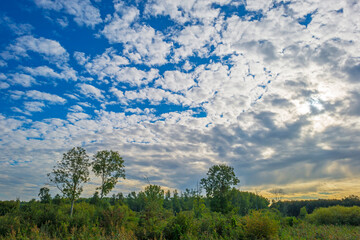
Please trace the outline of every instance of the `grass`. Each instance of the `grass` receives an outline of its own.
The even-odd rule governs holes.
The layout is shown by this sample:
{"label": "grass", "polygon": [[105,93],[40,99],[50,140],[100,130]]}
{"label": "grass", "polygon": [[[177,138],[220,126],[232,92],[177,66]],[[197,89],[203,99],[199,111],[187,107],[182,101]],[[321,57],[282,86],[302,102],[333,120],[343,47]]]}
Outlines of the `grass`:
{"label": "grass", "polygon": [[279,235],[279,239],[290,240],[316,240],[314,239],[321,240],[360,240],[360,226],[338,225],[316,225],[306,222],[302,222],[298,224],[291,227],[290,226],[284,227],[280,230]]}

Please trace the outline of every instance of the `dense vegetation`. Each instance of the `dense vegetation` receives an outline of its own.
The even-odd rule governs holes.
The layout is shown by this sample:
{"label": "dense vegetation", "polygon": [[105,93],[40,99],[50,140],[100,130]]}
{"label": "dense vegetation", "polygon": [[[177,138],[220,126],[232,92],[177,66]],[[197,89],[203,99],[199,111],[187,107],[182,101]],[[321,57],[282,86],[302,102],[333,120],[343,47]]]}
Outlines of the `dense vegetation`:
{"label": "dense vegetation", "polygon": [[[210,168],[205,178],[201,179],[201,185],[196,189],[187,189],[183,193],[164,191],[160,186],[149,184],[143,191],[130,193],[125,196],[121,193],[106,197],[119,179],[125,177],[124,162],[117,152],[109,151],[102,151],[95,154],[92,164],[82,148],[72,148],[63,158],[49,175],[62,194],[52,197],[48,188],[44,187],[39,190],[39,200],[34,199],[28,202],[12,201],[0,201],[0,239],[7,239],[360,239],[360,216],[359,197],[353,196],[340,200],[295,201],[278,201],[269,206],[269,200],[254,193],[240,191],[233,187],[239,182],[234,173],[234,169],[226,165],[216,165]],[[83,186],[88,180],[90,165],[101,179],[101,185],[91,198],[79,198]],[[201,195],[201,188],[205,189],[206,195]]]}

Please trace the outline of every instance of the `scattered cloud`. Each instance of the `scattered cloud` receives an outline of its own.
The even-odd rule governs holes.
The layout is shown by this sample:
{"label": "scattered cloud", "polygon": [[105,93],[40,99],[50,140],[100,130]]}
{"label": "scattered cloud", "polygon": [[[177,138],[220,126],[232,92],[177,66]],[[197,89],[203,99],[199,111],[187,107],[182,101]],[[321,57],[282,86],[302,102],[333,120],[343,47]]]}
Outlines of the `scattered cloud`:
{"label": "scattered cloud", "polygon": [[59,96],[52,94],[47,93],[34,90],[31,90],[26,92],[26,96],[35,100],[40,100],[47,101],[51,103],[58,104],[62,104],[66,103],[66,100],[63,98]]}
{"label": "scattered cloud", "polygon": [[103,99],[104,97],[101,90],[91,85],[83,83],[79,84],[77,84],[77,86],[79,89],[81,94],[85,95],[86,97],[93,98],[99,100]]}
{"label": "scattered cloud", "polygon": [[45,104],[42,102],[37,102],[33,101],[35,102],[25,102],[24,105],[25,109],[30,112],[42,112],[44,107],[45,107]]}
{"label": "scattered cloud", "polygon": [[41,37],[37,38],[31,35],[25,35],[27,36],[22,36],[16,39],[13,44],[9,45],[6,50],[0,54],[4,59],[17,59],[17,60],[21,57],[29,57],[28,52],[33,52],[41,54],[45,59],[51,62],[66,62],[68,59],[68,54],[66,50],[61,46],[59,42]]}
{"label": "scattered cloud", "polygon": [[[88,1],[37,0],[36,5],[49,11],[64,29],[57,26],[42,37],[31,35],[34,30],[19,27],[1,50],[0,92],[5,103],[0,114],[0,136],[3,153],[0,158],[0,184],[29,199],[47,179],[43,171],[48,172],[65,151],[74,146],[84,146],[90,155],[101,149],[119,150],[125,160],[128,182],[118,185],[116,191],[140,190],[147,183],[142,179],[145,174],[152,183],[181,190],[193,186],[213,164],[225,163],[233,166],[241,180],[241,190],[260,190],[267,196],[271,197],[270,189],[283,188],[287,198],[320,197],[341,197],[347,193],[360,194],[358,174],[360,167],[358,162],[360,135],[359,117],[360,113],[359,81],[360,71],[359,14],[360,4],[355,1],[289,1],[285,3],[255,0],[248,1],[188,0],[181,1],[159,0],[129,3],[115,0],[112,7],[97,9]],[[70,35],[68,25],[81,32],[76,39]],[[80,28],[71,25],[71,16],[78,25],[85,25],[90,28]],[[91,196],[95,188],[88,187],[83,196]],[[22,176],[25,167],[29,173],[18,179],[11,176]],[[10,191],[0,196],[15,198]],[[102,22],[99,10],[107,15]],[[25,186],[30,178],[33,185]]]}
{"label": "scattered cloud", "polygon": [[113,16],[108,24],[103,28],[102,34],[108,39],[110,43],[122,43],[124,47],[123,54],[133,62],[139,64],[145,64],[150,66],[155,65],[161,65],[167,63],[166,58],[170,52],[171,45],[165,41],[165,36],[161,33],[149,26],[140,24],[135,22],[139,17],[139,10],[133,7],[128,7],[119,3],[120,6],[116,7],[118,11]]}
{"label": "scattered cloud", "polygon": [[[99,9],[98,9],[92,5],[90,0],[34,0],[36,5],[41,8],[48,10],[59,11],[63,11],[68,14],[73,16],[76,23],[81,26],[85,25],[92,28],[96,25],[102,22]],[[61,21],[60,23],[62,26],[67,25],[66,21]]]}

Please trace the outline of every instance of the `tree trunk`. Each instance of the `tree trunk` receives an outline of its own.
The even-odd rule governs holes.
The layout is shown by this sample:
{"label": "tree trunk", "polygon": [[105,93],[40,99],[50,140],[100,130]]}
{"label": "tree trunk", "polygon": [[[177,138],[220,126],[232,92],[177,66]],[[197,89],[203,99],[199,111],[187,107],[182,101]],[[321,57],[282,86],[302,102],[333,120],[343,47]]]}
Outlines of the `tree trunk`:
{"label": "tree trunk", "polygon": [[71,204],[70,217],[72,217],[73,213],[74,200],[75,199],[71,200]]}

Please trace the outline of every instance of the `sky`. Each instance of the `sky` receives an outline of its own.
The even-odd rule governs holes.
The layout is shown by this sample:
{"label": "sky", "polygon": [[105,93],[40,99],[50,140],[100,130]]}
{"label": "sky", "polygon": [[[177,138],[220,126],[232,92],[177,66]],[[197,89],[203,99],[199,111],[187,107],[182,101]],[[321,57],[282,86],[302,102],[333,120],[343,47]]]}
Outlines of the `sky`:
{"label": "sky", "polygon": [[[352,194],[360,195],[360,2],[356,0],[289,0],[282,1],[246,0],[140,0],[16,0],[0,2],[0,200],[17,199],[26,200],[36,198],[40,188],[49,184],[47,175],[67,151],[76,146],[84,147],[91,158],[97,150],[117,150],[125,161],[126,180],[121,180],[111,193],[139,191],[150,182],[168,189],[183,191],[187,188],[194,188],[212,165],[225,164],[232,166],[240,181],[238,190],[253,191],[270,198],[272,189],[283,189],[285,198],[294,199],[339,198]],[[84,188],[83,197],[91,197],[101,181],[92,175],[91,180]],[[50,186],[53,196],[57,193],[56,188]]]}

